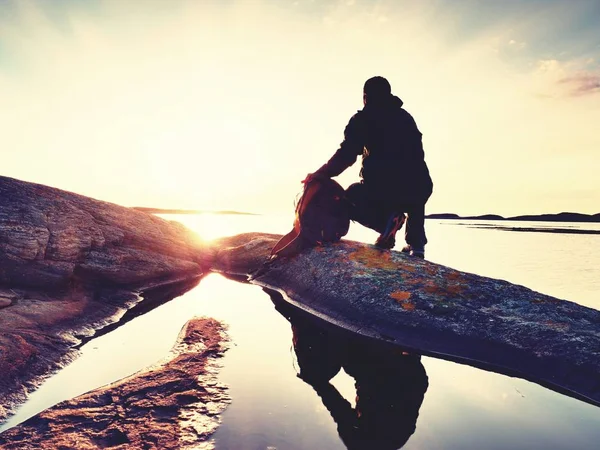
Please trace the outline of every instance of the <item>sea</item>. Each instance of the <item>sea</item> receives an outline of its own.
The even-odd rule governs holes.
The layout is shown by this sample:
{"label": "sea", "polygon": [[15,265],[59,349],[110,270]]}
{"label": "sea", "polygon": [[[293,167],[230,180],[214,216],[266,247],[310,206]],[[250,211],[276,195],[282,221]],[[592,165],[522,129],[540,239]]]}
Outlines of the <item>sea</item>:
{"label": "sea", "polygon": [[[274,300],[258,286],[230,280],[219,274],[210,274],[190,291],[83,345],[78,359],[45,381],[1,428],[0,432],[59,402],[117,380],[156,363],[168,353],[184,323],[194,316],[214,317],[227,324],[230,346],[221,361],[220,381],[228,385],[232,401],[221,417],[221,424],[210,440],[215,449],[343,449],[348,448],[463,449],[600,449],[600,408],[525,380],[423,355],[411,367],[419,367],[418,377],[409,379],[385,364],[366,372],[343,366],[324,391],[302,380],[301,362],[294,349],[291,322],[275,308]],[[427,219],[426,259],[455,269],[504,280],[592,308],[600,309],[600,224],[578,223],[444,220]],[[206,241],[243,232],[255,231],[285,234],[292,228],[292,215],[184,214],[161,216],[185,224]],[[354,222],[346,239],[372,243],[378,235]],[[405,399],[387,409],[385,401],[377,404],[376,396]]]}

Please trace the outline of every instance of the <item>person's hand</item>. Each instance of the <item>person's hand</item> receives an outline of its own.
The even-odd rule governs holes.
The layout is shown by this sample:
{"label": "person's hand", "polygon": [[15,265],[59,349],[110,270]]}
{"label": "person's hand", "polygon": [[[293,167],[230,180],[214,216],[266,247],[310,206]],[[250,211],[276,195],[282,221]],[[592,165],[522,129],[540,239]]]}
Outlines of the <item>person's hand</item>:
{"label": "person's hand", "polygon": [[310,173],[306,176],[304,180],[301,181],[301,183],[305,184],[305,185],[316,179],[321,178],[327,178],[326,176],[320,173],[316,172],[314,173]]}
{"label": "person's hand", "polygon": [[307,184],[314,179],[315,175],[314,173],[308,173],[305,178],[300,182],[303,184]]}

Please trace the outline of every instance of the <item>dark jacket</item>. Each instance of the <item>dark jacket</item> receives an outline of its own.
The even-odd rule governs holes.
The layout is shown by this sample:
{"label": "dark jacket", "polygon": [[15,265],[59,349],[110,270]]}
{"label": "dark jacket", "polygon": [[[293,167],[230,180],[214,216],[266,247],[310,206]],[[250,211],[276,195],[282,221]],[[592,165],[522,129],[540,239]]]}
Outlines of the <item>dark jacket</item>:
{"label": "dark jacket", "polygon": [[404,109],[402,100],[395,96],[391,96],[389,101],[379,105],[368,104],[351,118],[344,132],[345,138],[340,147],[331,159],[316,172],[331,178],[337,176],[354,163],[359,155],[362,155],[361,177],[363,182],[384,198],[396,203],[424,204],[432,193],[433,185],[424,157],[421,134],[412,116]]}

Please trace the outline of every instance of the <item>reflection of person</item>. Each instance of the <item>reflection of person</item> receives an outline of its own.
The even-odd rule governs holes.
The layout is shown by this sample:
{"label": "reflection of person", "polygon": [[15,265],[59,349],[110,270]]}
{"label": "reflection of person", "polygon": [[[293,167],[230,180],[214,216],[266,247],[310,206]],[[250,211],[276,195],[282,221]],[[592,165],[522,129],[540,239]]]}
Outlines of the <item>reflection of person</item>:
{"label": "reflection of person", "polygon": [[361,183],[352,184],[345,193],[352,205],[350,218],[381,233],[375,244],[382,248],[393,248],[395,244],[395,235],[404,222],[404,212],[407,216],[405,237],[407,245],[401,250],[417,257],[424,257],[424,247],[427,242],[424,227],[425,204],[432,192],[433,185],[424,157],[421,134],[412,116],[404,109],[402,100],[392,95],[390,83],[384,77],[374,77],[366,81],[363,91],[364,108],[353,116],[346,127],[344,140],[337,151],[329,161],[315,172],[306,176],[304,183],[316,177],[335,177],[353,164],[358,156],[362,155]]}
{"label": "reflection of person", "polygon": [[[337,425],[340,437],[348,449],[400,449],[415,431],[418,413],[428,386],[428,379],[418,355],[407,355],[398,350],[384,350],[376,348],[373,343],[367,344],[344,339],[314,325],[308,318],[301,315],[276,294],[270,294],[277,310],[292,323],[293,344],[300,370],[298,376],[313,387]],[[329,382],[342,368],[355,379],[356,403],[355,409]]]}

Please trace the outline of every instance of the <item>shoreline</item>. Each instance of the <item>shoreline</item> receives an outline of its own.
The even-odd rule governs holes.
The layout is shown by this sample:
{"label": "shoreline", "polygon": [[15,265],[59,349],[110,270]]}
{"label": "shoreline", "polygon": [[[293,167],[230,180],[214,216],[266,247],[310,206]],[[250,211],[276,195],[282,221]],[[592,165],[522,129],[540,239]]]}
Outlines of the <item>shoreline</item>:
{"label": "shoreline", "polygon": [[494,214],[488,214],[472,216],[462,216],[452,213],[439,213],[429,214],[425,216],[426,219],[445,220],[462,220],[485,221],[511,221],[534,222],[554,222],[577,223],[600,223],[600,213],[592,214],[573,213],[567,212],[551,214],[525,215],[506,217]]}
{"label": "shoreline", "polygon": [[[560,213],[548,213],[532,215],[523,215],[506,217],[495,214],[488,214],[469,216],[463,216],[453,213],[434,213],[425,215],[425,219],[440,220],[461,220],[484,221],[504,221],[527,222],[543,222],[582,223],[600,223],[600,213],[592,214],[562,212]],[[151,214],[195,215],[231,215],[260,216],[264,214],[248,212],[244,212],[229,210],[204,210],[182,209],[143,207],[131,207],[131,209]]]}
{"label": "shoreline", "polygon": [[[162,279],[155,282],[148,282],[145,286],[134,289],[117,288],[113,289],[95,289],[91,287],[75,286],[61,293],[56,302],[70,304],[82,303],[82,308],[88,310],[89,314],[74,315],[64,324],[57,323],[52,335],[36,332],[38,345],[22,347],[20,340],[16,339],[14,346],[3,348],[11,350],[7,356],[25,353],[23,358],[13,358],[7,376],[12,386],[4,386],[0,414],[0,423],[5,423],[40,385],[72,362],[78,357],[79,348],[91,340],[99,337],[119,327],[142,314],[144,314],[195,287],[204,275],[186,277],[179,277],[169,281]],[[44,291],[17,289],[19,297],[15,303],[2,309],[13,311],[22,301],[35,302],[49,295]]]}
{"label": "shoreline", "polygon": [[[77,442],[77,448],[86,449],[111,447],[126,448],[132,446],[141,448],[150,441],[161,448],[174,449],[205,444],[220,423],[220,415],[231,401],[227,386],[219,381],[218,376],[221,366],[220,359],[228,348],[229,340],[225,326],[215,319],[204,317],[195,317],[185,324],[171,350],[160,362],[147,367],[131,375],[68,400],[63,401],[0,433],[0,446],[7,449],[51,447],[55,448],[70,447]],[[196,420],[201,415],[202,421]]]}

